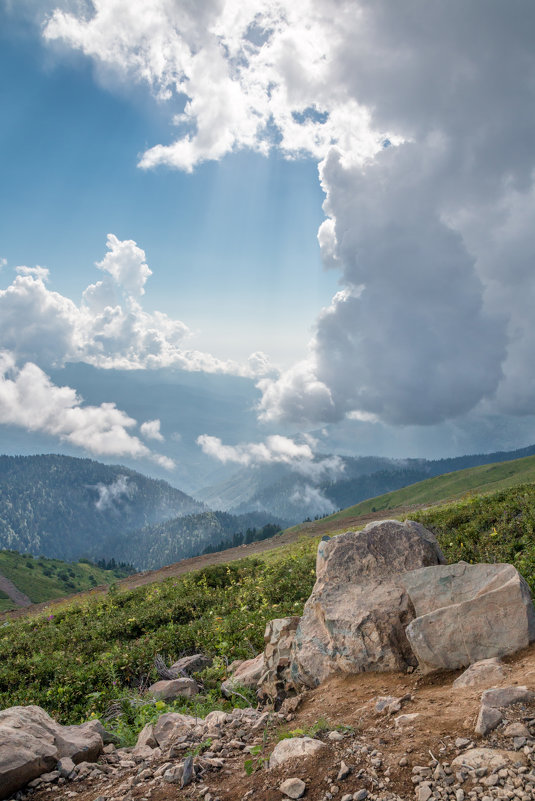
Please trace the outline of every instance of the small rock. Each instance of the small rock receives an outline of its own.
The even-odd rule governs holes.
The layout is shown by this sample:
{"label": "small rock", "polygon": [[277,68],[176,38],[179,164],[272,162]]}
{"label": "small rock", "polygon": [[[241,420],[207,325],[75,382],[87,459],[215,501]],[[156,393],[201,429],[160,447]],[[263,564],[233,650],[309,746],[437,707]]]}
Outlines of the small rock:
{"label": "small rock", "polygon": [[504,731],[505,736],[514,737],[524,737],[528,738],[531,736],[529,730],[525,725],[520,722],[513,722],[506,727]]}
{"label": "small rock", "polygon": [[182,779],[183,769],[183,765],[180,765],[167,769],[163,775],[163,781],[170,784],[176,784],[180,783]]}
{"label": "small rock", "polygon": [[316,754],[327,746],[322,741],[308,737],[297,737],[280,741],[275,747],[270,757],[269,764],[270,769],[275,767],[290,759],[298,757],[306,757]]}
{"label": "small rock", "polygon": [[497,688],[487,690],[482,694],[481,701],[482,705],[495,708],[503,708],[517,703],[531,701],[535,694],[528,690],[527,686],[509,686],[511,687]]}
{"label": "small rock", "polygon": [[65,757],[58,761],[57,768],[61,777],[68,778],[74,772],[75,766],[73,760],[67,757]]}
{"label": "small rock", "polygon": [[481,689],[493,687],[500,682],[506,677],[508,669],[499,658],[495,657],[476,662],[471,665],[453,682],[453,689],[460,689],[468,687],[481,688]]}
{"label": "small rock", "polygon": [[298,799],[302,797],[306,789],[305,782],[298,778],[289,778],[282,782],[279,789],[283,794],[292,799]]}
{"label": "small rock", "polygon": [[431,788],[427,784],[423,784],[418,787],[417,794],[417,801],[429,801],[432,794]]}
{"label": "small rock", "polygon": [[365,800],[368,796],[368,792],[367,790],[363,788],[353,794],[353,801],[365,801]]}
{"label": "small rock", "polygon": [[485,736],[499,725],[502,719],[502,714],[498,709],[482,704],[480,708],[475,728],[475,732],[481,736]]}
{"label": "small rock", "polygon": [[328,736],[328,740],[336,742],[343,740],[343,736],[340,732],[335,730],[336,731],[331,731]]}
{"label": "small rock", "polygon": [[337,777],[337,781],[340,781],[346,779],[349,775],[351,771],[351,769],[343,760],[340,764],[340,768]]}

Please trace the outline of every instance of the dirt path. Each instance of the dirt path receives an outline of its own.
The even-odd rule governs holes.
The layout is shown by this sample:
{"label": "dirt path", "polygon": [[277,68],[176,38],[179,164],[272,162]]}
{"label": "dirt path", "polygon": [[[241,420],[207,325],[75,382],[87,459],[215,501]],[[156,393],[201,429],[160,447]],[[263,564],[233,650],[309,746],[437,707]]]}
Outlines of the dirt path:
{"label": "dirt path", "polygon": [[28,607],[32,605],[31,600],[14,585],[10,580],[0,573],[0,591],[3,591],[18,607]]}
{"label": "dirt path", "polygon": [[[185,559],[159,569],[134,574],[117,582],[119,589],[128,590],[181,575],[213,565],[223,564],[270,551],[296,542],[303,537],[317,537],[332,531],[351,530],[365,525],[371,521],[385,519],[385,510],[359,516],[333,520],[324,519],[301,524],[269,539],[244,545],[218,552]],[[0,613],[0,619],[18,617],[28,614],[36,614],[53,605],[85,598],[97,594],[107,593],[108,585],[101,585],[89,591],[37,604],[26,604],[24,608]],[[403,515],[422,506],[407,506],[388,511],[390,517]]]}

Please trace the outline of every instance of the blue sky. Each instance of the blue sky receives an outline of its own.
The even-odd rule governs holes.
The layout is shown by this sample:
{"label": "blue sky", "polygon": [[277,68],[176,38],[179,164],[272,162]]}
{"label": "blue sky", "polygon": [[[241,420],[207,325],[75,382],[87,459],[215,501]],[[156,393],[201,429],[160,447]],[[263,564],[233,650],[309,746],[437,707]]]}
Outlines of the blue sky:
{"label": "blue sky", "polygon": [[329,452],[430,457],[520,447],[535,440],[534,305],[535,132],[532,40],[533,4],[522,0],[507,7],[497,0],[437,4],[325,0],[200,0],[195,4],[153,0],[0,0],[0,427],[7,452],[54,450],[127,463],[192,488],[220,472],[264,463],[306,464]]}
{"label": "blue sky", "polygon": [[321,206],[324,198],[317,176],[317,162],[309,157],[289,162],[274,152],[270,157],[244,152],[202,165],[191,175],[163,168],[145,172],[136,166],[143,149],[169,137],[171,111],[144,87],[103,86],[89,60],[63,49],[59,52],[43,43],[38,26],[3,9],[0,28],[0,87],[5,109],[0,133],[3,158],[0,164],[0,242],[9,266],[42,264],[50,269],[50,287],[76,299],[95,277],[94,261],[101,260],[108,231],[123,239],[134,239],[145,251],[153,272],[146,294],[146,305],[179,317],[198,333],[197,343],[224,358],[246,358],[251,351],[269,348],[280,363],[288,365],[304,352],[316,313],[336,292],[338,275],[323,269],[316,234],[323,217]]}

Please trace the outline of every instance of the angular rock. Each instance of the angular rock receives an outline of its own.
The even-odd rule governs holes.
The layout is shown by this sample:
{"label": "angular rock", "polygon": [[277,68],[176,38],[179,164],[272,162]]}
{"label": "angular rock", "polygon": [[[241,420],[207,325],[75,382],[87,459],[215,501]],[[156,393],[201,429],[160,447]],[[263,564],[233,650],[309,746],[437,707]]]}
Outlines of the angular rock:
{"label": "angular rock", "polygon": [[298,799],[302,797],[306,789],[306,785],[305,782],[298,778],[288,778],[280,784],[279,789],[283,794],[292,799]]}
{"label": "angular rock", "polygon": [[177,678],[184,674],[190,674],[199,671],[212,664],[212,660],[208,657],[202,654],[192,654],[194,655],[185,656],[173,663],[169,669],[171,673],[175,674]]}
{"label": "angular rock", "polygon": [[150,686],[148,693],[155,698],[162,700],[172,700],[179,697],[184,697],[189,698],[193,697],[199,693],[199,688],[196,682],[192,678],[183,677],[178,679],[166,680],[161,680]]}
{"label": "angular rock", "polygon": [[161,748],[165,748],[172,744],[172,742],[181,736],[186,736],[190,734],[197,721],[194,717],[177,713],[165,713],[158,718],[153,730],[154,737]]}
{"label": "angular rock", "polygon": [[221,726],[227,723],[232,720],[232,716],[225,712],[220,710],[214,710],[208,714],[204,720],[205,725],[208,727],[212,726]]}
{"label": "angular rock", "polygon": [[258,683],[264,672],[264,654],[262,652],[253,659],[243,661],[230,678],[221,683],[221,687],[223,694],[227,696],[232,695],[232,692],[242,687],[256,690]]}
{"label": "angular rock", "polygon": [[275,747],[271,755],[269,762],[269,768],[271,769],[291,759],[308,757],[316,754],[327,746],[322,741],[304,736],[306,737],[298,737],[282,740]]}
{"label": "angular rock", "polygon": [[151,748],[155,748],[159,745],[154,735],[154,725],[148,722],[141,731],[139,735],[136,743],[136,747],[142,747],[147,746]]}
{"label": "angular rock", "polygon": [[535,697],[535,693],[531,691],[525,686],[511,686],[509,687],[497,688],[486,690],[481,697],[481,704],[488,707],[499,708],[504,708],[520,702],[529,702]]}
{"label": "angular rock", "polygon": [[497,656],[492,658],[481,660],[470,665],[453,683],[453,689],[474,688],[480,688],[482,689],[492,687],[504,680],[510,670]]}
{"label": "angular rock", "polygon": [[406,634],[421,669],[425,672],[440,669],[457,669],[481,660],[513,653],[525,647],[535,639],[535,611],[528,586],[513,565],[499,564],[469,564],[462,562],[453,565],[428,567],[406,573],[401,580],[415,609],[416,617],[407,627]]}
{"label": "angular rock", "polygon": [[456,757],[452,762],[451,765],[454,770],[458,770],[464,767],[472,770],[485,769],[490,772],[496,771],[511,765],[519,764],[525,764],[526,760],[525,756],[512,751],[484,748],[473,748]]}
{"label": "angular rock", "polygon": [[475,728],[475,732],[481,736],[485,736],[497,727],[502,721],[502,713],[497,709],[483,705],[481,705],[478,716]]}
{"label": "angular rock", "polygon": [[73,772],[75,768],[74,762],[69,757],[65,757],[59,760],[57,764],[57,768],[62,778],[68,778]]}
{"label": "angular rock", "polygon": [[299,615],[269,621],[266,627],[264,638],[265,643],[264,656],[264,671],[258,682],[258,689],[260,698],[268,698],[275,702],[277,709],[286,695],[290,676],[291,649],[300,619]]}
{"label": "angular rock", "polygon": [[417,664],[404,631],[414,616],[413,606],[399,577],[407,571],[439,564],[445,561],[434,535],[416,522],[387,520],[369,524],[363,531],[345,533],[319,543],[317,558],[317,580],[297,629],[292,649],[291,676],[296,687],[302,685],[315,686],[334,673],[354,673],[366,670],[379,671],[402,670]]}
{"label": "angular rock", "polygon": [[38,777],[55,769],[57,761],[68,756],[75,764],[83,760],[94,761],[102,751],[103,743],[100,735],[89,723],[78,726],[62,726],[52,719],[44,710],[37,706],[17,706],[0,711],[0,798],[4,798]]}

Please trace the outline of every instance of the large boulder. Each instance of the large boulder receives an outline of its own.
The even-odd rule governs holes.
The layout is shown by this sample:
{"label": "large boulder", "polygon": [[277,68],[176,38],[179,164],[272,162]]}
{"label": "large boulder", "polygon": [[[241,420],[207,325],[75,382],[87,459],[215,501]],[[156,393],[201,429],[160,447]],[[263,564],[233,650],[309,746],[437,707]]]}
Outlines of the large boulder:
{"label": "large boulder", "polygon": [[404,630],[414,617],[414,609],[407,592],[399,578],[408,571],[441,564],[445,561],[434,535],[417,522],[387,520],[371,523],[361,532],[350,532],[319,542],[316,567],[317,579],[298,626],[292,648],[291,675],[295,685],[316,686],[334,672],[353,673],[364,671],[380,671],[401,670],[417,664]]}
{"label": "large boulder", "polygon": [[535,614],[529,588],[514,566],[506,564],[469,564],[461,562],[456,564],[428,567],[406,573],[401,581],[414,607],[416,618],[407,626],[406,635],[421,669],[427,672],[439,669],[456,669],[492,657],[500,657],[522,649],[535,639]]}
{"label": "large boulder", "polygon": [[300,619],[298,615],[269,621],[266,627],[264,638],[265,643],[264,656],[264,672],[259,681],[258,686],[259,697],[272,699],[277,709],[285,695],[290,677],[290,669],[292,646]]}
{"label": "large boulder", "polygon": [[0,798],[5,798],[25,786],[28,782],[53,769],[61,758],[69,758],[76,764],[84,761],[95,762],[103,747],[102,737],[91,723],[78,726],[62,726],[52,719],[44,710],[37,706],[17,706],[0,711]]}

